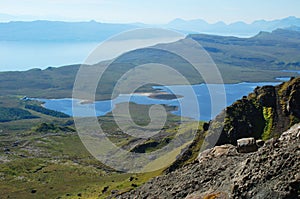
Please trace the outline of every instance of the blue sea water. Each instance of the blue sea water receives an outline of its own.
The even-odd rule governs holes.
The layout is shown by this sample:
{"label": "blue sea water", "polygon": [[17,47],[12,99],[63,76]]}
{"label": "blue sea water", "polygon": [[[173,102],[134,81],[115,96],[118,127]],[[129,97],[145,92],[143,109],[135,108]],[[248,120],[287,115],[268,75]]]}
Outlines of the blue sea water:
{"label": "blue sea water", "polygon": [[99,43],[93,42],[20,42],[4,41],[0,41],[0,71],[23,71],[28,70],[34,68],[39,68],[44,69],[50,66],[55,67],[66,65],[83,63],[90,53]]}
{"label": "blue sea water", "polygon": [[[80,100],[67,98],[65,99],[38,99],[44,103],[44,106],[49,109],[59,111],[69,115],[79,117],[94,116],[93,112],[98,116],[102,116],[112,111],[117,104],[124,102],[133,102],[137,104],[149,105],[158,104],[163,104],[169,106],[176,106],[179,108],[172,114],[193,118],[197,120],[202,120],[207,121],[214,118],[220,111],[238,99],[239,99],[253,91],[257,86],[272,85],[276,85],[280,82],[269,82],[249,83],[243,82],[245,83],[231,84],[226,84],[224,85],[226,96],[226,101],[222,107],[217,104],[212,104],[211,97],[213,90],[209,92],[208,87],[212,85],[201,84],[192,86],[193,89],[197,97],[198,106],[197,108],[194,103],[191,103],[189,93],[187,94],[188,86],[184,85],[168,86],[161,86],[155,88],[168,92],[171,90],[174,94],[184,96],[181,98],[169,100],[155,99],[139,94],[122,94],[113,100],[97,101],[93,103],[85,104],[80,104]],[[73,115],[72,107],[72,103],[76,103],[77,111],[77,115]],[[218,110],[212,113],[212,108],[214,105]],[[199,107],[200,111],[200,115],[196,114]],[[185,110],[181,110],[183,106]]]}

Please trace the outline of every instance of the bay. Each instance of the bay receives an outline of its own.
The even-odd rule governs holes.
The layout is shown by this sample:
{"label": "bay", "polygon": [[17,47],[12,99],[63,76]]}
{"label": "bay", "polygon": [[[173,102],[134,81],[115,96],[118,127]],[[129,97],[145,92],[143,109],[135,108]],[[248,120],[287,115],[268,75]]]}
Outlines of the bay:
{"label": "bay", "polygon": [[[40,101],[44,102],[44,106],[49,109],[59,111],[69,115],[79,117],[102,116],[112,111],[116,105],[125,102],[132,102],[138,104],[148,105],[161,104],[169,106],[178,106],[177,110],[172,112],[173,114],[186,117],[192,118],[196,120],[207,121],[212,119],[223,109],[242,97],[247,95],[254,90],[257,86],[272,85],[276,85],[281,82],[264,82],[252,83],[242,82],[244,83],[232,84],[224,84],[226,99],[225,106],[221,106],[211,103],[211,96],[216,96],[213,90],[208,91],[208,87],[213,85],[202,84],[194,85],[192,87],[197,97],[198,106],[196,108],[194,103],[191,103],[191,97],[188,91],[189,86],[185,85],[165,86],[158,86],[154,88],[166,92],[172,91],[173,94],[184,96],[181,98],[168,100],[160,99],[153,99],[146,95],[137,93],[133,94],[122,94],[113,100],[97,101],[93,103],[81,103],[81,101],[77,99],[66,98],[64,99],[37,99]],[[77,115],[74,115],[72,109],[72,103],[76,104],[77,112],[76,110]],[[217,107],[214,113],[211,111],[213,106]],[[198,107],[200,112],[200,116],[198,113]],[[183,106],[185,110],[181,110]],[[222,93],[218,94],[222,96]]]}

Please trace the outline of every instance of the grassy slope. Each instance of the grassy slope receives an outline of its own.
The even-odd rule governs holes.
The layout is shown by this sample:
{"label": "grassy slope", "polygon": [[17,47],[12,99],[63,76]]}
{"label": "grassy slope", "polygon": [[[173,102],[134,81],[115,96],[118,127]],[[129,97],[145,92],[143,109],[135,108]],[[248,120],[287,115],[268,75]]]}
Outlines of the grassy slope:
{"label": "grassy slope", "polygon": [[[30,119],[7,122],[0,123],[0,193],[1,197],[20,198],[54,198],[58,197],[77,198],[81,196],[84,198],[101,198],[110,195],[112,190],[116,190],[120,192],[126,191],[135,187],[162,173],[162,169],[153,172],[140,174],[131,174],[121,173],[114,171],[91,156],[83,145],[76,132],[71,132],[74,127],[70,118],[57,118],[39,113],[31,110],[32,115],[40,116],[36,119]],[[99,118],[103,128],[109,135],[110,140],[120,146],[128,146],[136,140],[119,132],[118,126],[114,122],[113,117],[109,114],[106,116]],[[130,104],[133,116],[133,120],[141,125],[146,124],[150,121],[147,114],[150,106]],[[162,140],[165,136],[172,137],[176,131],[177,116],[169,115],[169,119],[161,135]],[[26,102],[20,101],[18,97],[1,97],[0,104],[10,107],[16,107],[24,109]],[[177,156],[180,150],[175,151],[171,151],[173,158]],[[181,133],[190,129],[187,127],[180,132]],[[174,110],[171,107],[166,110]],[[148,150],[156,150],[154,147]]]}
{"label": "grassy slope", "polygon": [[[143,174],[128,174],[116,173],[108,170],[99,162],[89,155],[89,154],[83,146],[77,135],[62,135],[58,136],[52,136],[34,139],[30,136],[31,141],[27,142],[25,147],[15,147],[9,152],[13,154],[7,157],[11,160],[0,165],[1,176],[0,185],[0,193],[2,197],[23,198],[55,198],[60,196],[64,197],[69,195],[75,197],[80,194],[85,198],[89,197],[94,198],[103,197],[108,194],[109,195],[111,190],[125,191],[129,189],[133,188],[134,184],[138,185],[148,180],[152,177],[160,174],[161,171]],[[34,149],[39,150],[38,154],[31,156],[30,155]],[[131,176],[134,176],[134,180],[130,181]],[[30,193],[35,189],[37,193]],[[20,157],[21,153],[24,156],[29,157]],[[103,191],[107,187],[107,191]]]}

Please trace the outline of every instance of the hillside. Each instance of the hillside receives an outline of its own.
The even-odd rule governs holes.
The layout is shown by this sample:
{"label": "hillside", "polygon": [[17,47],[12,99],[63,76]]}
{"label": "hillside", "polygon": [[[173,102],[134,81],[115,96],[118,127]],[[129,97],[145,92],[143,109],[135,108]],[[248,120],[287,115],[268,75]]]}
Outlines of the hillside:
{"label": "hillside", "polygon": [[70,66],[65,66],[57,68],[52,68],[50,67],[44,70],[38,69],[34,69],[26,71],[18,72],[0,72],[0,91],[2,96],[9,95],[20,95],[34,97],[41,97],[56,98],[71,97],[73,85],[75,80],[76,74],[80,66],[81,65],[74,65]]}
{"label": "hillside", "polygon": [[[165,175],[154,178],[140,187],[127,193],[113,194],[118,198],[184,198],[189,199],[222,198],[300,198],[300,177],[299,173],[300,153],[299,154],[300,130],[300,76],[277,86],[268,86],[258,87],[250,94],[237,101],[228,107],[213,120],[203,125],[203,131],[197,133],[193,142],[189,147],[184,150],[178,158],[170,167],[165,170]],[[258,140],[262,139],[263,146],[256,151],[251,153],[238,153],[237,140],[243,138],[253,137]]]}
{"label": "hillside", "polygon": [[[11,96],[0,96],[0,198],[20,198],[24,199],[39,198],[104,198],[109,195],[112,191],[117,190],[122,192],[127,191],[136,186],[143,184],[151,178],[161,174],[162,170],[146,173],[139,173],[135,174],[131,173],[120,172],[104,164],[91,155],[82,142],[75,128],[73,118],[67,117],[61,113],[48,110],[42,107],[40,102],[30,100],[26,100]],[[167,121],[160,133],[148,139],[137,138],[124,133],[120,129],[111,113],[99,118],[99,123],[109,139],[118,146],[128,150],[137,151],[145,150],[150,151],[156,150],[161,148],[168,144],[170,140],[174,139],[177,133],[179,117],[172,114],[168,114]],[[151,106],[145,105],[130,104],[133,121],[140,125],[148,124],[150,119],[148,113]],[[180,133],[190,132],[194,127],[187,126]],[[173,111],[176,107],[165,107],[168,112]],[[119,104],[116,109],[121,108],[126,104]],[[179,152],[173,153],[174,159]]]}
{"label": "hillside", "polygon": [[[274,78],[284,76],[294,76],[297,74],[280,71],[283,70],[298,70],[300,67],[300,57],[299,53],[300,43],[300,32],[285,30],[277,30],[270,33],[262,33],[249,39],[233,37],[226,37],[210,35],[190,35],[186,38],[191,38],[197,41],[205,48],[217,65],[223,77],[225,83],[272,81],[276,81]],[[72,90],[76,75],[80,65],[73,65],[56,68],[50,67],[44,70],[36,69],[20,72],[0,72],[0,91],[1,95],[19,95],[44,98],[63,98],[72,96]],[[124,73],[136,66],[147,63],[160,63],[171,66],[186,77],[192,84],[203,83],[203,78],[182,58],[171,53],[151,48],[145,48],[126,53],[114,61],[106,72],[100,88],[98,88],[98,99],[106,99],[110,98],[114,85]],[[141,91],[152,91],[151,84],[141,89]],[[100,63],[89,67],[103,67],[104,64]],[[163,45],[176,45],[176,43],[160,44]],[[141,74],[144,74],[142,70]]]}
{"label": "hillside", "polygon": [[209,53],[219,67],[228,65],[233,66],[251,69],[257,69],[274,70],[298,68],[300,67],[300,57],[298,51],[300,47],[300,32],[290,30],[278,29],[271,32],[261,32],[255,36],[250,38],[224,37],[211,35],[195,34],[189,35],[188,38],[191,38],[199,42]]}
{"label": "hillside", "polygon": [[300,153],[299,149],[300,135],[300,126],[298,123],[285,133],[278,139],[273,139],[266,142],[264,146],[257,151],[252,153],[238,153],[233,145],[225,145],[223,151],[214,154],[210,153],[211,157],[200,162],[196,161],[167,175],[154,178],[140,187],[127,193],[124,193],[119,195],[115,194],[117,198],[177,198],[195,199],[218,198],[226,199],[229,198],[262,198],[266,199],[281,198],[300,198],[300,177],[299,173],[300,167]]}

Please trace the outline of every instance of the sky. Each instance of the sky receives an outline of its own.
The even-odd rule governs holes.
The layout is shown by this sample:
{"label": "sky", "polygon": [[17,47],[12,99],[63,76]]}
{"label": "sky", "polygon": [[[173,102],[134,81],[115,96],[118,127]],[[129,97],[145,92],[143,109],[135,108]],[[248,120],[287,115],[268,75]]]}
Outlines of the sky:
{"label": "sky", "polygon": [[181,18],[186,20],[197,19],[203,19],[211,23],[222,21],[226,23],[230,23],[238,21],[243,21],[247,23],[262,19],[269,20],[284,18],[290,16],[300,17],[300,0],[0,0],[0,18],[7,15],[11,15],[20,20],[29,20],[42,19],[53,20],[76,21],[84,21],[95,20],[101,22],[124,23],[130,23],[139,22],[151,24],[159,24],[166,23],[176,18]]}

